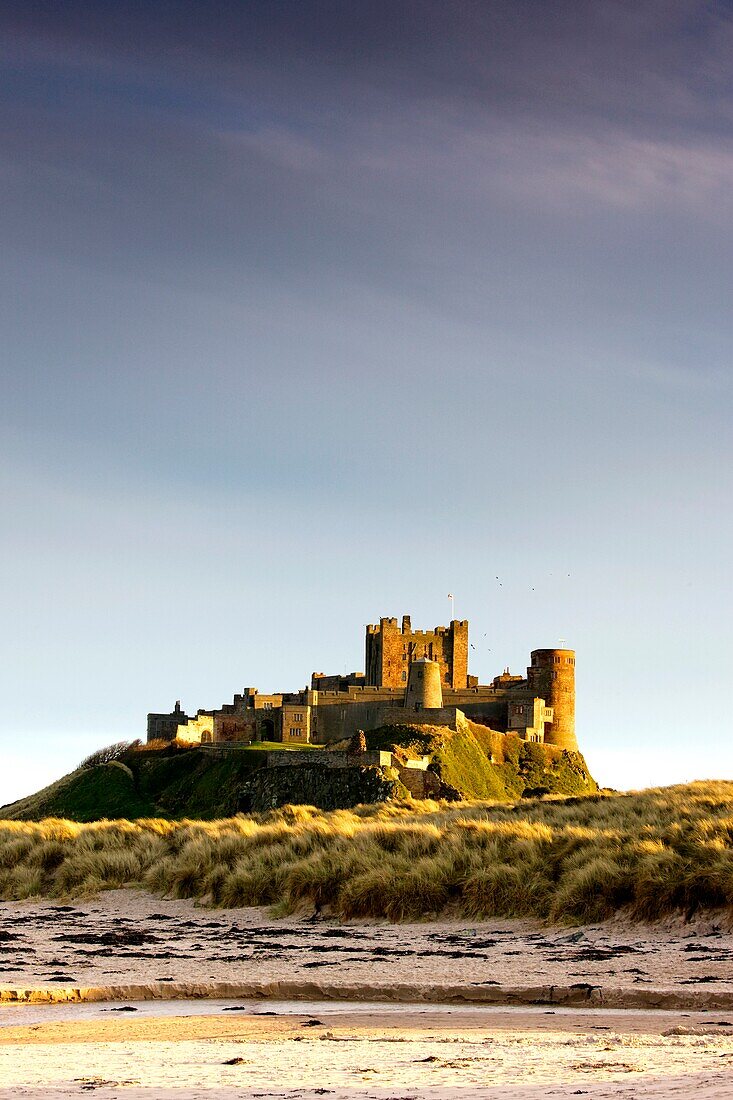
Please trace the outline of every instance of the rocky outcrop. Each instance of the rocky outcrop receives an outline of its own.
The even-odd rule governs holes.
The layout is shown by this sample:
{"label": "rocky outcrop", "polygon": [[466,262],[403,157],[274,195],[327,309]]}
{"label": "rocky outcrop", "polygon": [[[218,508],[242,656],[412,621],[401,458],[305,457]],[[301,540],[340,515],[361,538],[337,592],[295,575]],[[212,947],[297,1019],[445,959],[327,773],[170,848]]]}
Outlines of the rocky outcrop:
{"label": "rocky outcrop", "polygon": [[384,770],[376,766],[352,766],[337,768],[328,768],[318,763],[288,767],[266,768],[257,770],[241,785],[238,812],[261,812],[288,804],[309,804],[325,810],[348,808],[361,803],[384,802],[401,794],[399,782],[387,776]]}

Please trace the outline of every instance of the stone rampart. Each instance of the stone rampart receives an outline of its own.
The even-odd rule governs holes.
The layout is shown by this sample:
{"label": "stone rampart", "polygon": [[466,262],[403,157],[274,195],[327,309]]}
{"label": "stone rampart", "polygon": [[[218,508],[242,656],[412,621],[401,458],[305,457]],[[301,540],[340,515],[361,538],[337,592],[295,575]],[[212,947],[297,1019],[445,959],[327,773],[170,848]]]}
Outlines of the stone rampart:
{"label": "stone rampart", "polygon": [[319,766],[329,768],[341,768],[358,766],[363,767],[389,767],[392,763],[392,753],[383,751],[372,751],[356,754],[345,751],[335,751],[323,749],[302,752],[294,751],[273,751],[265,753],[266,767],[275,767]]}
{"label": "stone rampart", "polygon": [[454,731],[466,728],[466,716],[459,708],[449,707],[422,710],[418,709],[410,710],[404,707],[397,708],[383,708],[380,715],[380,725],[414,725],[445,726]]}

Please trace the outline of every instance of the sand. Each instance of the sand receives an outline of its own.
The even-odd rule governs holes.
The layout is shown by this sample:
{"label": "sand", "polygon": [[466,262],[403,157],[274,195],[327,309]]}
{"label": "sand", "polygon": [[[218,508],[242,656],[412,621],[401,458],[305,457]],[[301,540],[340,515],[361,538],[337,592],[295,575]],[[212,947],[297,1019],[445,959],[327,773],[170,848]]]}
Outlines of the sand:
{"label": "sand", "polygon": [[695,1095],[702,1098],[733,1096],[730,1080],[733,1055],[733,1032],[709,1034],[713,1023],[690,1019],[676,1024],[664,1014],[626,1014],[626,1020],[607,1017],[539,1019],[539,1008],[511,1016],[486,1008],[469,1017],[454,1018],[450,1010],[421,1012],[405,1007],[397,1014],[352,1014],[347,1007],[325,1018],[296,1015],[276,1017],[221,1015],[140,1019],[123,1017],[0,1029],[0,1097],[74,1097],[93,1091],[100,1100],[116,1097],[188,1100],[241,1096],[306,1100],[326,1096],[334,1100],[392,1100],[482,1097],[521,1100],[578,1095],[593,1097],[667,1097]]}
{"label": "sand", "polygon": [[254,996],[449,1002],[459,1000],[498,1003],[598,1004],[610,1007],[733,1008],[733,935],[712,918],[663,928],[615,923],[578,928],[549,928],[518,921],[347,924],[309,917],[274,920],[262,909],[205,910],[188,900],[161,900],[139,891],[118,890],[101,894],[98,899],[71,904],[35,903],[0,903],[0,998],[126,999]]}
{"label": "sand", "polygon": [[[525,1100],[551,1096],[626,1097],[732,1097],[733,1013],[733,937],[714,919],[656,928],[611,924],[575,929],[548,929],[521,922],[440,922],[395,926],[384,923],[344,925],[310,917],[274,922],[263,909],[205,910],[188,901],[162,901],[139,892],[115,891],[85,902],[0,905],[0,979],[6,1003],[0,1006],[0,1100],[11,1097],[138,1097],[186,1100],[241,1096],[303,1100],[322,1095],[334,1100],[504,1097]],[[221,993],[229,998],[244,989],[247,1000],[214,1001]]]}

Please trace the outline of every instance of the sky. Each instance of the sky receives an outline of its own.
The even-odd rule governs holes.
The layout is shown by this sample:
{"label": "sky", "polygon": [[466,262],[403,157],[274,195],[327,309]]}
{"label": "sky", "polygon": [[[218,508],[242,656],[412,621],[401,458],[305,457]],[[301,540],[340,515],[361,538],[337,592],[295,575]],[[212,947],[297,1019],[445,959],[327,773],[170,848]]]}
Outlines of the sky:
{"label": "sky", "polygon": [[448,622],[452,591],[456,616],[471,622],[471,670],[485,682],[506,667],[523,672],[531,649],[563,644],[577,651],[577,727],[580,744],[599,783],[623,789],[710,777],[733,778],[733,729],[730,716],[732,483],[733,4],[711,0],[450,0],[134,2],[7,0],[0,9],[0,679],[0,803],[22,796],[64,773],[101,744],[144,736],[147,711],[220,706],[244,686],[296,691],[316,672],[362,670],[364,624],[408,612],[416,629]]}

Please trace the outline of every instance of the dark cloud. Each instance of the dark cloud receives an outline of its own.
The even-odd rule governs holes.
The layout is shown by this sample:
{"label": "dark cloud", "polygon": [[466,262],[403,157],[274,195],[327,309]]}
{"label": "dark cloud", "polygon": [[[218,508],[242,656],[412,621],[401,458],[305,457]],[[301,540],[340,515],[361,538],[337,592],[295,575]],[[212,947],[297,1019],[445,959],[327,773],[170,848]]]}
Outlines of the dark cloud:
{"label": "dark cloud", "polygon": [[96,68],[101,76],[152,81],[163,90],[168,82],[197,82],[224,95],[249,91],[290,112],[316,107],[338,113],[369,105],[370,96],[381,95],[397,101],[430,103],[437,109],[492,111],[560,117],[568,124],[580,117],[641,128],[665,126],[671,133],[691,123],[715,131],[730,126],[730,51],[733,40],[733,18],[729,4],[694,0],[606,0],[588,3],[511,0],[495,3],[424,0],[355,4],[307,2],[295,4],[251,3],[81,3],[71,0],[63,4],[5,4],[3,18],[9,52],[79,68]]}

